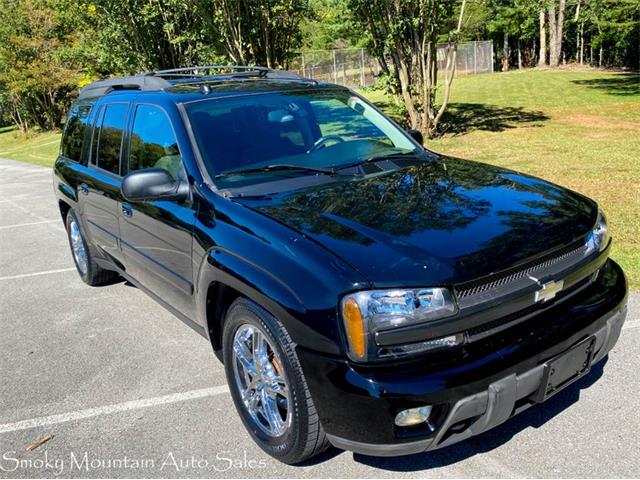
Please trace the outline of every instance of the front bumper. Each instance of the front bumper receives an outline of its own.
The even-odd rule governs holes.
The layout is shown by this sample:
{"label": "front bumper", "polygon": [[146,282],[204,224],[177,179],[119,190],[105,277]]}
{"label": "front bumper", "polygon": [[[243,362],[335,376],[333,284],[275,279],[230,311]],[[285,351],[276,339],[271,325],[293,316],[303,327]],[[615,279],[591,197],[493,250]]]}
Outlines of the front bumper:
{"label": "front bumper", "polygon": [[[477,348],[487,350],[479,352],[467,351],[461,356],[448,359],[407,363],[384,367],[357,367],[345,361],[300,351],[300,357],[313,399],[330,442],[338,448],[375,456],[393,456],[417,453],[444,447],[491,429],[541,400],[546,386],[545,363],[589,337],[594,337],[591,365],[601,360],[613,347],[617,341],[626,316],[626,282],[620,268],[609,260],[595,282],[582,292],[520,325],[512,331],[504,331]],[[394,417],[400,410],[428,404],[435,406],[429,422],[417,428],[401,429],[394,425]]]}

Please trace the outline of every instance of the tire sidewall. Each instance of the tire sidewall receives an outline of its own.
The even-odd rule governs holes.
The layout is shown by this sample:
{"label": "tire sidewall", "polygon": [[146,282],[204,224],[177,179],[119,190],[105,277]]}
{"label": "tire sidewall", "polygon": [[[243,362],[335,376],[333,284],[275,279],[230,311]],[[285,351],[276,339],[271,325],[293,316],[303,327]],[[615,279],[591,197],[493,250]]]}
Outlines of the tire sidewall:
{"label": "tire sidewall", "polygon": [[[92,263],[91,254],[88,245],[86,241],[84,232],[76,214],[74,210],[70,209],[66,217],[66,230],[72,258],[78,274],[85,283],[89,283],[90,275],[91,275]],[[87,267],[83,275],[80,269],[74,255],[70,229],[71,221],[74,221],[78,227],[87,257]]]}
{"label": "tire sidewall", "polygon": [[[231,395],[237,410],[247,430],[258,445],[268,454],[286,463],[291,463],[298,456],[307,433],[306,428],[308,416],[307,406],[304,397],[304,381],[301,377],[301,373],[295,352],[295,348],[284,328],[277,320],[259,307],[248,301],[242,300],[233,304],[225,321],[223,336],[223,354],[225,371]],[[289,389],[292,412],[291,425],[283,435],[278,437],[272,437],[265,434],[257,427],[247,411],[244,405],[236,385],[233,362],[233,342],[237,329],[244,324],[249,324],[260,329],[267,338],[280,357]],[[289,345],[282,345],[285,341]]]}

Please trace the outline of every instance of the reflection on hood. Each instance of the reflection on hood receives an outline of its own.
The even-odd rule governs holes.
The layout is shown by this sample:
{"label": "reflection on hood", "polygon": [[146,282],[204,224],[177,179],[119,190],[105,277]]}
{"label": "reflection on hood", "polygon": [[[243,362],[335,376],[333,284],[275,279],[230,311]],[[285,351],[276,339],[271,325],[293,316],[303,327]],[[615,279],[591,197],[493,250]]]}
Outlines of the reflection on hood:
{"label": "reflection on hood", "polygon": [[277,195],[270,199],[261,201],[243,200],[245,204],[307,235],[333,252],[378,285],[405,284],[419,285],[465,281],[510,267],[547,250],[567,243],[586,233],[594,225],[597,208],[593,202],[573,192],[541,180],[470,161],[444,158],[438,161],[427,161],[379,174],[362,177],[347,177],[343,180]]}

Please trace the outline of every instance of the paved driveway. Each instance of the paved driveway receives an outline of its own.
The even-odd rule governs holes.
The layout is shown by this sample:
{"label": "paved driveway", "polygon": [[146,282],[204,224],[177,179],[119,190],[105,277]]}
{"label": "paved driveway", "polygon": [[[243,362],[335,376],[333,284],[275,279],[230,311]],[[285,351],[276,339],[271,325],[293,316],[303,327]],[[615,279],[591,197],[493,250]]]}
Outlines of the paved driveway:
{"label": "paved driveway", "polygon": [[[0,160],[0,477],[301,477],[558,477],[640,476],[640,298],[632,294],[630,314],[619,342],[605,363],[577,384],[501,426],[478,437],[439,451],[395,459],[378,459],[333,449],[308,466],[288,467],[270,458],[251,442],[235,412],[225,384],[223,369],[204,340],[134,287],[121,283],[99,288],[87,287],[76,275],[52,191],[50,170],[8,160]],[[52,439],[30,452],[26,447],[50,435]]]}

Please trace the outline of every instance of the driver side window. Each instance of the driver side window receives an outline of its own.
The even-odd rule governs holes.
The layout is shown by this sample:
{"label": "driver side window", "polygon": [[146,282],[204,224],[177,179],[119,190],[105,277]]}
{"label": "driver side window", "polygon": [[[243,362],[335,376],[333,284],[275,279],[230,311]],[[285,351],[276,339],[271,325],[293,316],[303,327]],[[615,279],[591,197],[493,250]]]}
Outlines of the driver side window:
{"label": "driver side window", "polygon": [[149,168],[161,168],[169,172],[175,180],[184,180],[186,176],[176,138],[169,120],[165,113],[160,108],[149,105],[138,105],[136,108],[133,128],[131,133],[129,163],[129,172]]}

